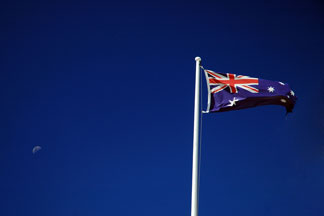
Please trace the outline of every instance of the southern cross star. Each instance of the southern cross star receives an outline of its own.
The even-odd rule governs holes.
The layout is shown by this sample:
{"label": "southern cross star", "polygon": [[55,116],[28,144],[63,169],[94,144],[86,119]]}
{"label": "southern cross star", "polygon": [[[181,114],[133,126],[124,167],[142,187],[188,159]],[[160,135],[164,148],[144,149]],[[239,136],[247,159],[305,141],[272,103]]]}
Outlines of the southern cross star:
{"label": "southern cross star", "polygon": [[295,95],[293,91],[291,89],[290,93],[293,97]]}
{"label": "southern cross star", "polygon": [[284,103],[288,102],[284,99],[279,100],[283,103]]}
{"label": "southern cross star", "polygon": [[268,91],[272,93],[272,91],[273,93],[275,89],[271,86],[269,88],[268,86]]}
{"label": "southern cross star", "polygon": [[233,106],[237,104],[234,102],[240,101],[234,97],[233,100],[229,100],[230,104],[227,106]]}

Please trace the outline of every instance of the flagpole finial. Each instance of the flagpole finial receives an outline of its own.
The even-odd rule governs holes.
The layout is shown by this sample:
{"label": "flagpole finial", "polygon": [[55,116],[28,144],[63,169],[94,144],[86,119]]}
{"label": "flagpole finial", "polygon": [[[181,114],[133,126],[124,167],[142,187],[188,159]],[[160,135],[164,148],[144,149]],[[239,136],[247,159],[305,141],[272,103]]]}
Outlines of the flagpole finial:
{"label": "flagpole finial", "polygon": [[201,58],[199,57],[195,57],[195,61],[201,61]]}

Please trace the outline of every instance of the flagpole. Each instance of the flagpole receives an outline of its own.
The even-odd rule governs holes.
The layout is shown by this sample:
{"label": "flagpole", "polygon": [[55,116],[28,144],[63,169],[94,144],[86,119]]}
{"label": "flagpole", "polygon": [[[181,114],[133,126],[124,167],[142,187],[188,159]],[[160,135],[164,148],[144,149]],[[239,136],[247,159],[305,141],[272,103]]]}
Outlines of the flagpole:
{"label": "flagpole", "polygon": [[198,146],[199,136],[199,122],[200,108],[199,104],[200,98],[200,64],[201,60],[200,56],[195,58],[196,64],[195,91],[195,95],[194,116],[194,123],[193,144],[193,152],[192,173],[192,184],[191,205],[191,216],[198,216],[198,164],[199,150]]}

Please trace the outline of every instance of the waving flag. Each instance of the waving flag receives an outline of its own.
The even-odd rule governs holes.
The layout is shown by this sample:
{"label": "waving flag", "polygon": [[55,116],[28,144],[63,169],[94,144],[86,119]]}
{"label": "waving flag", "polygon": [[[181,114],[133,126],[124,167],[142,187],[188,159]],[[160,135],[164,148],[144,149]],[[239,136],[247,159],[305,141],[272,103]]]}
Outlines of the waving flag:
{"label": "waving flag", "polygon": [[207,112],[218,112],[242,109],[247,108],[264,105],[281,105],[286,107],[287,112],[292,112],[294,106],[297,98],[287,83],[265,80],[246,76],[227,73],[227,74],[215,72],[208,70],[204,70],[206,77],[209,92]]}

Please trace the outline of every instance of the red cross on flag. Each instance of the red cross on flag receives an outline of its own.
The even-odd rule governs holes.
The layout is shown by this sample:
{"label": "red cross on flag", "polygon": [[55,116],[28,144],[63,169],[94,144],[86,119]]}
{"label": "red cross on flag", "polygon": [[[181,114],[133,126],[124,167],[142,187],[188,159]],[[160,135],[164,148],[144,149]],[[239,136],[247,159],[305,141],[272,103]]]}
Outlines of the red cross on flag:
{"label": "red cross on flag", "polygon": [[256,78],[252,78],[248,76],[239,75],[227,73],[225,77],[224,75],[208,70],[205,71],[210,75],[209,80],[209,85],[214,86],[216,86],[211,89],[211,93],[215,93],[219,92],[228,87],[230,88],[230,92],[233,93],[237,93],[238,91],[237,87],[243,88],[244,89],[252,93],[258,93],[259,91],[258,89],[251,86],[252,85],[258,85],[259,83],[258,79]]}

